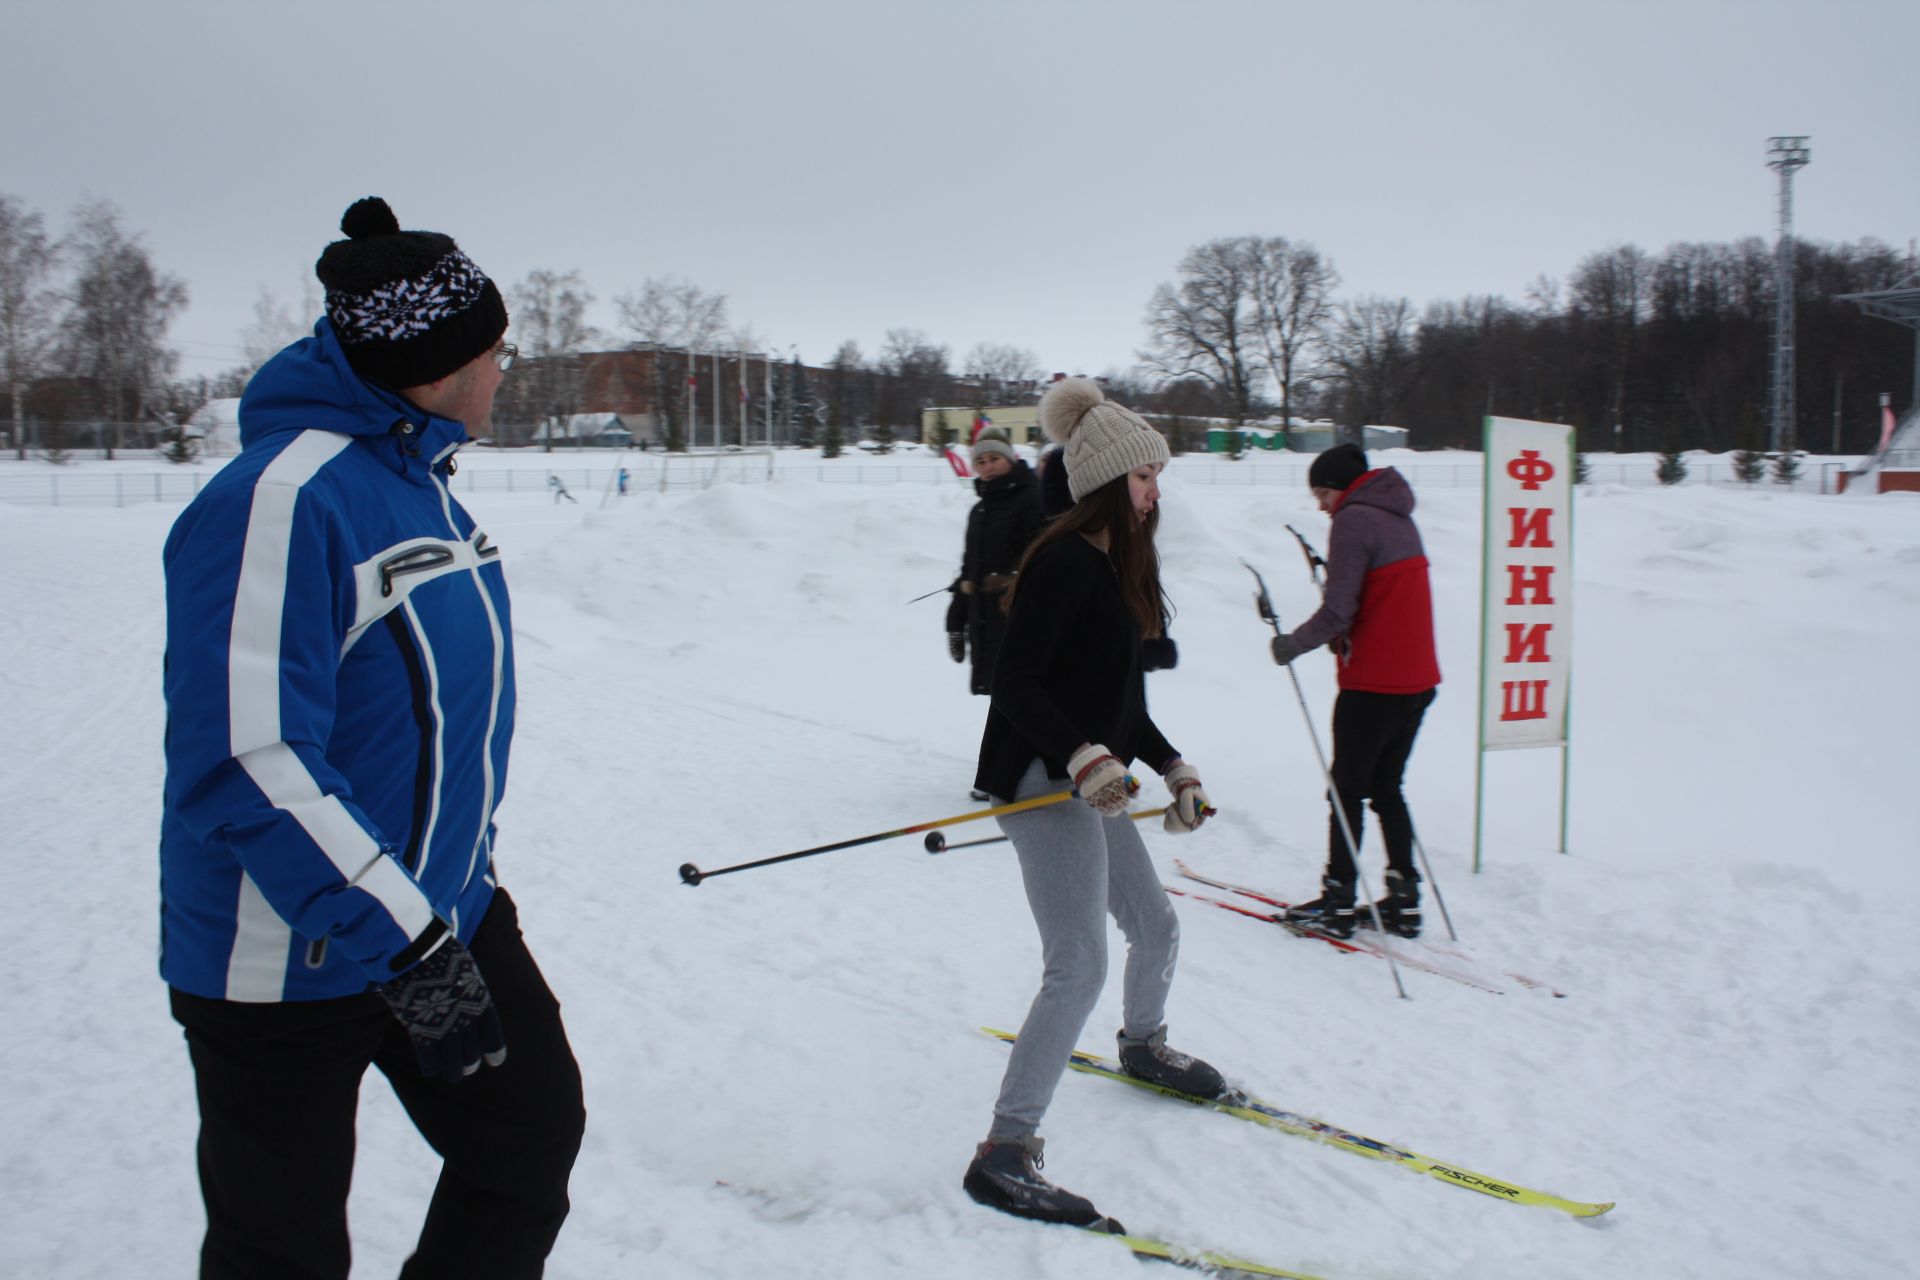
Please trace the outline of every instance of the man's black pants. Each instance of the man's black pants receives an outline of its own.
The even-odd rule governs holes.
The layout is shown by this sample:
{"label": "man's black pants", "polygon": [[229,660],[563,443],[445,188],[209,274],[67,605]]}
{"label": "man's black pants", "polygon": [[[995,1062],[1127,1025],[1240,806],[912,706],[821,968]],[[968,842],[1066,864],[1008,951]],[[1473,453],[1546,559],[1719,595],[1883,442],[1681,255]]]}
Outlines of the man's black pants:
{"label": "man's black pants", "polygon": [[[1436,696],[1435,689],[1412,694],[1392,694],[1343,689],[1337,697],[1333,715],[1333,759],[1330,768],[1336,793],[1354,839],[1354,850],[1360,849],[1364,830],[1364,802],[1370,798],[1381,824],[1389,868],[1411,878],[1415,875],[1412,822],[1401,790],[1404,770],[1425,712]],[[1358,876],[1340,824],[1337,810],[1329,818],[1329,850],[1327,878],[1351,885]]]}
{"label": "man's black pants", "polygon": [[554,999],[522,938],[511,898],[495,893],[471,949],[501,1016],[509,1052],[504,1062],[454,1083],[422,1077],[404,1029],[377,994],[281,1004],[239,1004],[172,991],[172,1012],[186,1030],[202,1119],[197,1158],[208,1220],[201,1265],[202,1280],[345,1280],[351,1267],[346,1208],[353,1161],[359,1084],[369,1064],[385,1074],[407,1113],[445,1163],[414,1253],[401,1272],[403,1280],[538,1277],[569,1209],[566,1184],[585,1129],[581,1079]]}

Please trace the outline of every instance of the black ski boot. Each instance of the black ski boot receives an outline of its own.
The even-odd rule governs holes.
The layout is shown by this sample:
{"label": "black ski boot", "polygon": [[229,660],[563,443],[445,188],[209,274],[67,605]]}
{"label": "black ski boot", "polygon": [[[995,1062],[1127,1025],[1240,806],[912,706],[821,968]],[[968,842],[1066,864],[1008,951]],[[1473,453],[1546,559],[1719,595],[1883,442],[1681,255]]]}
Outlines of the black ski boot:
{"label": "black ski boot", "polygon": [[1354,884],[1323,877],[1321,896],[1313,901],[1289,906],[1281,917],[1284,921],[1309,927],[1323,934],[1342,939],[1351,937],[1355,927]]}
{"label": "black ski boot", "polygon": [[1219,1071],[1204,1061],[1166,1047],[1166,1029],[1163,1025],[1145,1040],[1130,1038],[1123,1030],[1117,1034],[1120,1066],[1128,1075],[1183,1094],[1210,1100],[1227,1096],[1230,1092]]}
{"label": "black ski boot", "polygon": [[1037,1172],[1043,1165],[1044,1140],[1034,1136],[1023,1140],[1010,1139],[990,1140],[979,1144],[963,1179],[963,1187],[974,1201],[1015,1216],[1125,1235],[1123,1226],[1098,1212],[1088,1200],[1051,1183]]}
{"label": "black ski boot", "polygon": [[[1385,874],[1385,896],[1375,904],[1382,926],[1389,934],[1410,939],[1419,937],[1422,922],[1419,898],[1420,877],[1417,871],[1405,873],[1390,869]],[[1357,909],[1356,918],[1361,928],[1373,928],[1372,912]]]}

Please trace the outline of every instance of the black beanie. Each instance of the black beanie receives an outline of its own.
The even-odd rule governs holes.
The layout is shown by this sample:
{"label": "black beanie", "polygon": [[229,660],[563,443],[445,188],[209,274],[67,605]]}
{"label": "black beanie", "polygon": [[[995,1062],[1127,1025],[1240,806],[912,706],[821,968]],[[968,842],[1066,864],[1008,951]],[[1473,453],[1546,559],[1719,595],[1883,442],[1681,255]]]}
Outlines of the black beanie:
{"label": "black beanie", "polygon": [[1368,470],[1366,455],[1360,447],[1351,443],[1344,443],[1328,449],[1317,455],[1308,472],[1309,487],[1345,491]]}
{"label": "black beanie", "polygon": [[325,309],[351,365],[364,377],[395,389],[427,384],[451,374],[494,346],[507,329],[507,311],[499,290],[447,235],[428,231],[401,231],[392,209],[377,196],[356,201],[343,216],[340,229],[350,238],[329,244],[316,263],[316,273],[326,289]]}

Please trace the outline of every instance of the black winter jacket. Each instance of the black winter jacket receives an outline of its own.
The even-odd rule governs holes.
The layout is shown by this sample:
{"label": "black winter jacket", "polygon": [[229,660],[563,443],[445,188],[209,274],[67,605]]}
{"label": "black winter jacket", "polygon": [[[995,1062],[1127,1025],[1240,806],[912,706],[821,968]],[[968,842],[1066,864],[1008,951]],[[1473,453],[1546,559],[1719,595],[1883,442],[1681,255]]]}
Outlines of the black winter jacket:
{"label": "black winter jacket", "polygon": [[1038,554],[1022,578],[1007,631],[1008,644],[992,685],[992,702],[983,734],[975,786],[1002,800],[1011,798],[1022,774],[1036,757],[1044,761],[1048,777],[1066,779],[1065,761],[1082,744],[1100,743],[1126,764],[1139,757],[1161,774],[1176,753],[1147,713],[1139,628],[1127,608],[1108,556],[1076,534],[1057,541]]}
{"label": "black winter jacket", "polygon": [[1042,521],[1036,478],[1026,462],[1018,459],[1007,473],[990,481],[974,481],[979,498],[969,514],[961,572],[949,589],[954,594],[946,617],[948,633],[965,632],[972,659],[971,686],[973,694],[988,694],[1005,626],[1001,597],[1004,584],[996,581],[1011,576]]}

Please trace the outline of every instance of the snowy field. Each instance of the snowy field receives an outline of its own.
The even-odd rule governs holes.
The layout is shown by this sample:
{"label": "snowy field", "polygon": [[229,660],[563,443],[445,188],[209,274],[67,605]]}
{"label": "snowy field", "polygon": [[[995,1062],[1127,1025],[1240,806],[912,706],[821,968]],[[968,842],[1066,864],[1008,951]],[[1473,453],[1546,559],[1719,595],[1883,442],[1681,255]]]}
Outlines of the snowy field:
{"label": "snowy field", "polygon": [[[1558,752],[1491,756],[1485,871],[1471,873],[1480,496],[1472,486],[1420,490],[1446,679],[1410,768],[1408,794],[1466,952],[1569,992],[1494,995],[1409,970],[1402,1002],[1385,965],[1183,900],[1184,954],[1170,1009],[1171,1037],[1271,1102],[1480,1172],[1619,1208],[1597,1220],[1511,1206],[1350,1154],[1072,1074],[1046,1122],[1049,1174],[1144,1232],[1341,1280],[1908,1277],[1919,1252],[1919,950],[1909,909],[1920,883],[1913,789],[1920,758],[1920,495],[1838,499],[1769,489],[1590,487],[1577,505],[1571,857],[1556,853]],[[1038,982],[1037,942],[1005,844],[929,857],[912,837],[682,887],[680,862],[712,868],[963,812],[985,706],[945,654],[941,598],[905,603],[951,579],[971,494],[955,483],[835,484],[788,474],[770,483],[557,504],[539,491],[462,494],[505,557],[516,605],[522,708],[498,864],[567,1017],[588,1085],[589,1128],[552,1277],[1134,1278],[1143,1266],[1111,1243],[974,1207],[959,1177],[988,1120],[1006,1052],[974,1029],[1017,1025]],[[4,635],[0,961],[11,976],[0,1065],[0,1276],[37,1280],[192,1274],[200,1229],[190,1067],[155,971],[162,540],[180,501],[92,507],[0,505]],[[1176,856],[1221,877],[1305,897],[1320,867],[1326,807],[1292,684],[1268,660],[1240,556],[1263,568],[1290,626],[1315,598],[1286,522],[1325,542],[1305,487],[1200,484],[1217,459],[1181,459],[1167,475],[1162,545],[1181,663],[1148,679],[1156,719],[1203,774],[1222,815],[1194,837],[1147,836],[1170,882]],[[365,1087],[353,1221],[359,1278],[395,1275],[421,1219],[436,1165],[376,1074]],[[1316,653],[1299,666],[1321,734],[1334,691],[1330,660]],[[1081,1045],[1112,1054],[1119,965]],[[954,841],[996,834],[989,823],[948,829]]]}

